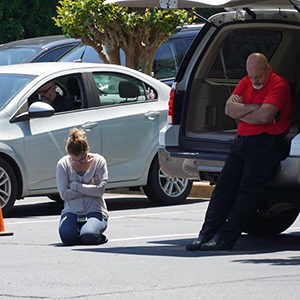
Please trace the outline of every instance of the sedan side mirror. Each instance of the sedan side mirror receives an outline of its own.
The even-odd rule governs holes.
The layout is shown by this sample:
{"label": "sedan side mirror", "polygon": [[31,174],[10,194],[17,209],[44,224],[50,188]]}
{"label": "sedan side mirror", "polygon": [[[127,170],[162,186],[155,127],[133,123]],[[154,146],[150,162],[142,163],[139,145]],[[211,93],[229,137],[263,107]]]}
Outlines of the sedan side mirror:
{"label": "sedan side mirror", "polygon": [[39,101],[37,102],[35,102],[30,105],[28,111],[20,114],[14,117],[10,120],[11,123],[15,122],[27,120],[34,118],[37,118],[48,117],[52,116],[55,112],[54,108],[50,105],[46,103]]}

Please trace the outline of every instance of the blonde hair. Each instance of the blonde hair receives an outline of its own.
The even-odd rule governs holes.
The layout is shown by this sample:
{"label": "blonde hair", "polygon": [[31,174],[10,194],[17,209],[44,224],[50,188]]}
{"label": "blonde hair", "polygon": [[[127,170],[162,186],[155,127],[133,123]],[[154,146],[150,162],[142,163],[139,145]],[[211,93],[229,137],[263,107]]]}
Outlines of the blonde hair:
{"label": "blonde hair", "polygon": [[89,149],[88,141],[86,136],[84,130],[76,128],[74,128],[69,131],[69,135],[67,141],[66,150],[68,154],[71,154],[77,156],[88,151]]}

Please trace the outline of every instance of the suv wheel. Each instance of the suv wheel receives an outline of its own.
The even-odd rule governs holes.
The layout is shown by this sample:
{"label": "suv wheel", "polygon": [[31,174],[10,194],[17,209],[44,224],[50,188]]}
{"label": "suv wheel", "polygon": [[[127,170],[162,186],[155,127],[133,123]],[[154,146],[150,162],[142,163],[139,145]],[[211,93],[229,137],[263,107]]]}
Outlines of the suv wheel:
{"label": "suv wheel", "polygon": [[8,163],[4,160],[0,158],[0,202],[4,217],[5,215],[6,217],[13,207],[16,199],[17,193],[17,182],[15,174],[13,170]]}
{"label": "suv wheel", "polygon": [[[246,228],[244,232],[251,235],[262,236],[275,235],[280,233],[284,231],[290,227],[296,219],[299,213],[299,208],[298,208],[287,203],[275,203],[267,209],[258,209],[252,217]],[[275,212],[279,208],[280,211]]]}
{"label": "suv wheel", "polygon": [[149,171],[148,180],[147,186],[143,187],[145,193],[149,200],[156,204],[163,205],[173,205],[178,204],[184,201],[188,196],[192,188],[192,181],[186,179],[176,178],[171,177],[164,173],[159,164],[157,156],[152,163],[151,167]]}

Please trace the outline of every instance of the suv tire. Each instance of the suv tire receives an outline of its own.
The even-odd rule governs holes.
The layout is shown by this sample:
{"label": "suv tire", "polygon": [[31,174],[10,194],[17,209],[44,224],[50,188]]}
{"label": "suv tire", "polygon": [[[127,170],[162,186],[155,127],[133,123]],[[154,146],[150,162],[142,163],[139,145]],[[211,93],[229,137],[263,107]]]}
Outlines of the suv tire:
{"label": "suv tire", "polygon": [[[268,214],[268,211],[273,208],[271,207],[267,210],[257,210],[252,217],[246,228],[244,232],[250,235],[259,236],[267,236],[279,234],[289,228],[294,222],[299,214],[299,208],[295,207],[290,207],[276,214]],[[278,203],[273,205],[278,205]]]}

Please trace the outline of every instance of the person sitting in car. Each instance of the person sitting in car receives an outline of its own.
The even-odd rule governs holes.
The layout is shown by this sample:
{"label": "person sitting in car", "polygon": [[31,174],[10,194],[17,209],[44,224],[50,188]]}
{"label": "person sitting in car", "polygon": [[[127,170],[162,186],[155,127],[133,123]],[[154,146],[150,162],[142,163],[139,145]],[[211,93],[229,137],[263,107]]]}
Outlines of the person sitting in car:
{"label": "person sitting in car", "polygon": [[74,109],[74,107],[70,100],[64,96],[60,95],[56,90],[56,84],[54,80],[51,80],[42,86],[37,92],[40,101],[42,101],[49,104],[54,108],[55,112],[60,112],[72,110]]}

